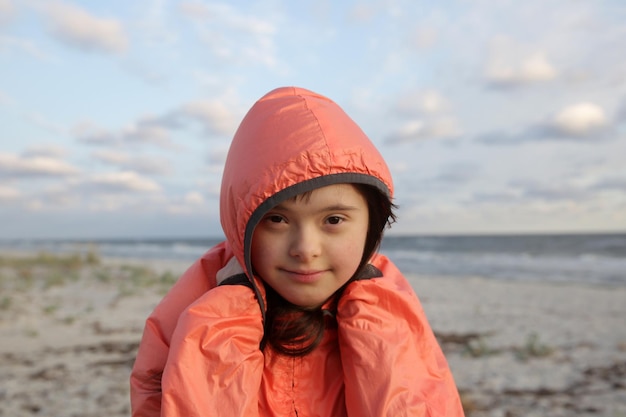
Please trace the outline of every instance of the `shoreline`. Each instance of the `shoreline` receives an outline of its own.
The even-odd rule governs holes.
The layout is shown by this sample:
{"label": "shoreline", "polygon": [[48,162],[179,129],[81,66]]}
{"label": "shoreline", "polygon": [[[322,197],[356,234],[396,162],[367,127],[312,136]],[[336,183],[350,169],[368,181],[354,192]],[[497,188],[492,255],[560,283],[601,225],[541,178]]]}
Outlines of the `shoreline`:
{"label": "shoreline", "polygon": [[[626,416],[626,327],[622,323],[626,313],[626,288],[574,283],[548,283],[508,281],[476,277],[466,279],[409,275],[408,279],[418,295],[449,362],[469,416]],[[192,263],[119,258],[58,262],[48,258],[49,264],[36,265],[33,254],[21,254],[26,263],[0,264],[2,283],[0,331],[0,415],[36,414],[43,416],[129,416],[128,378],[146,317],[177,278]],[[0,258],[7,260],[7,252],[1,252]]]}

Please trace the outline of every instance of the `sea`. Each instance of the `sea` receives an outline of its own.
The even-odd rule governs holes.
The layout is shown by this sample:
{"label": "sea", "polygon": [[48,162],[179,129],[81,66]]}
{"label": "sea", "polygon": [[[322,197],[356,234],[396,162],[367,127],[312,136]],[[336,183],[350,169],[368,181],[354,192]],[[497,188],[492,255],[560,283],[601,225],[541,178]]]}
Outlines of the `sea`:
{"label": "sea", "polygon": [[[555,282],[574,282],[605,285],[626,286],[626,233],[600,234],[483,235],[439,236],[385,236],[379,251],[391,258],[405,274],[464,278],[477,276],[492,279]],[[221,238],[169,238],[127,239],[68,240],[0,240],[0,249],[57,253],[73,253],[91,250],[104,257],[154,259],[192,262],[212,246],[221,241]]]}

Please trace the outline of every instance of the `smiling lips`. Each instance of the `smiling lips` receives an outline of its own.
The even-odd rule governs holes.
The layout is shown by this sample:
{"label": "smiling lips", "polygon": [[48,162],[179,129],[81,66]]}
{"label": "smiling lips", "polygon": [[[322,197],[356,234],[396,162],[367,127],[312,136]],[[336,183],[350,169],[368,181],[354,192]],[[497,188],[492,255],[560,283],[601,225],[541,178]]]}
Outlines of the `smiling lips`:
{"label": "smiling lips", "polygon": [[313,283],[317,281],[321,278],[325,271],[324,270],[306,271],[302,271],[282,270],[286,274],[288,278],[294,281],[302,283]]}

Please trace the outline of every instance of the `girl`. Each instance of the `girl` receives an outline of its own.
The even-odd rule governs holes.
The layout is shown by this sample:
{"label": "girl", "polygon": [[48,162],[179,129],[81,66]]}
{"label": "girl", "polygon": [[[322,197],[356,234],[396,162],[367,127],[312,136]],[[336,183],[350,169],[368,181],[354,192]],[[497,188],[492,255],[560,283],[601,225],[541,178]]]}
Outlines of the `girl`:
{"label": "girl", "polygon": [[225,165],[220,198],[221,222],[227,240],[211,249],[185,273],[148,318],[131,377],[132,416],[273,416],[365,417],[370,416],[463,416],[463,412],[452,376],[418,300],[405,278],[386,257],[376,254],[385,226],[394,221],[391,177],[384,160],[360,128],[332,100],[301,88],[279,88],[262,97],[247,113],[235,135]]}

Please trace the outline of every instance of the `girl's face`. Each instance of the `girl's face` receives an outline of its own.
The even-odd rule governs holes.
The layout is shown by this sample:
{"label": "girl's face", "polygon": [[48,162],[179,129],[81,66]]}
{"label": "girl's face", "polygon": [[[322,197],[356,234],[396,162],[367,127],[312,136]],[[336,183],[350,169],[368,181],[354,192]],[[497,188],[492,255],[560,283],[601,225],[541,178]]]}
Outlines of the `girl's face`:
{"label": "girl's face", "polygon": [[354,275],[363,255],[369,220],[368,206],[363,196],[351,184],[338,184],[315,189],[312,193],[292,199],[279,204],[268,212],[256,227],[252,242],[252,263],[258,275],[285,299],[293,304],[306,308],[313,308],[321,305]]}

